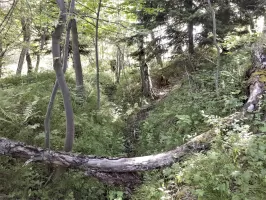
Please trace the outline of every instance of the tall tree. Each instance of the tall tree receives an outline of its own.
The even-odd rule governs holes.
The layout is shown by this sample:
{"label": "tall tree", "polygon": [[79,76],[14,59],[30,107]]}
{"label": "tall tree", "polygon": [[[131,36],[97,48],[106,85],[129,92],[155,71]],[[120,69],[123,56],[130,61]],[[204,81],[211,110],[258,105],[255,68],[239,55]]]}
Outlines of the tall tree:
{"label": "tall tree", "polygon": [[263,31],[264,35],[266,32],[266,11],[264,14],[264,18]]}
{"label": "tall tree", "polygon": [[220,66],[220,49],[217,42],[216,24],[216,17],[214,8],[213,8],[210,0],[208,0],[208,3],[211,14],[212,19],[213,23],[213,44],[215,45],[217,52],[217,57],[216,70],[215,83],[217,96],[219,96],[219,82]]}
{"label": "tall tree", "polygon": [[45,42],[46,32],[47,34],[46,28],[42,28],[40,37],[39,51],[37,52],[36,61],[35,72],[38,72],[39,70],[40,61],[42,50],[43,52]]}
{"label": "tall tree", "polygon": [[139,64],[141,77],[142,87],[142,91],[144,96],[147,97],[153,98],[152,82],[151,81],[150,75],[149,68],[146,62],[145,56],[144,41],[144,37],[143,35],[139,35],[138,37],[139,55]]}
{"label": "tall tree", "polygon": [[71,151],[72,149],[74,137],[74,118],[73,111],[70,98],[70,93],[64,77],[64,73],[63,73],[61,60],[60,53],[61,52],[60,48],[60,44],[61,36],[63,32],[64,28],[64,25],[66,21],[66,11],[65,4],[63,0],[57,0],[57,4],[60,9],[60,13],[58,22],[52,35],[52,47],[53,61],[53,65],[56,75],[57,80],[61,90],[63,96],[64,106],[66,114],[66,134],[65,145],[64,150],[67,152]]}
{"label": "tall tree", "polygon": [[[23,46],[20,55],[18,64],[16,73],[17,75],[21,75],[23,65],[26,55],[28,54],[28,58],[27,60],[28,62],[28,67],[33,67],[29,65],[30,64],[29,61],[30,60],[29,57],[30,57],[28,53],[30,43],[31,33],[30,26],[31,20],[30,18],[26,16],[22,16],[21,18],[21,22],[23,37]],[[30,71],[32,70],[27,70]]]}
{"label": "tall tree", "polygon": [[0,37],[0,79],[2,75],[3,60],[4,56],[3,46],[2,43],[2,39]]}
{"label": "tall tree", "polygon": [[97,109],[100,109],[100,82],[99,78],[100,74],[99,69],[99,61],[98,44],[98,35],[99,23],[99,19],[102,1],[103,0],[99,0],[98,5],[97,16],[96,20],[95,41],[95,50],[96,66],[96,76],[97,92]]}
{"label": "tall tree", "polygon": [[194,45],[193,28],[194,24],[193,23],[193,16],[192,18],[193,12],[193,0],[186,0],[185,2],[185,6],[187,9],[189,14],[188,19],[187,25],[188,37],[188,52],[191,54],[195,53],[194,52]]}
{"label": "tall tree", "polygon": [[[72,106],[70,102],[70,95],[63,75],[62,75],[61,79],[63,79],[61,84],[65,84],[64,88],[65,96],[63,95],[65,99],[64,103],[65,102],[67,103],[68,109],[66,110],[67,124],[66,130],[67,137],[66,135],[65,149],[69,149],[66,151],[70,151],[72,147],[74,134],[74,128],[73,113]],[[47,109],[44,123],[45,133],[45,146],[50,149],[50,122],[51,114],[53,106],[57,91],[59,87],[59,85],[61,89],[60,83],[58,79],[56,79]],[[62,71],[63,73],[64,74],[67,68],[68,55],[69,49],[69,42],[71,26],[71,20],[69,20],[67,27],[66,33],[66,37],[65,42],[63,54],[63,58],[62,60],[60,56],[61,56],[60,44],[55,43],[55,48],[60,48],[56,50],[60,52],[58,57],[60,61],[60,65],[61,63],[61,59],[63,62],[63,67]],[[62,31],[62,30],[66,21],[66,9],[64,3],[64,1],[58,0],[57,1],[57,3],[60,9],[59,23],[61,19],[61,24],[57,26],[55,30],[59,29],[61,31]],[[73,14],[74,10],[74,0],[72,0],[70,4],[69,15],[69,16]],[[60,33],[59,38],[55,38],[56,40],[60,40],[62,32],[61,32]],[[54,34],[53,33],[52,40],[53,41]],[[60,72],[61,74],[60,70],[56,69]],[[55,53],[58,54],[58,52]]]}
{"label": "tall tree", "polygon": [[[73,59],[73,64],[75,72],[76,78],[76,86],[77,94],[83,96],[84,85],[83,81],[83,77],[81,61],[80,57],[79,48],[78,34],[77,27],[76,19],[71,19],[71,25],[72,41]],[[74,0],[73,2],[75,3]]]}

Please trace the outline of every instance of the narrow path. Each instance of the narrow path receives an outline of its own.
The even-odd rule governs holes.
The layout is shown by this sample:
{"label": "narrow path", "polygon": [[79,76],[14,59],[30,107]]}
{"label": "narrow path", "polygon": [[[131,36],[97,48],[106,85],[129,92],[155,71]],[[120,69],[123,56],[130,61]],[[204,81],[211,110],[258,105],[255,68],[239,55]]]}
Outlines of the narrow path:
{"label": "narrow path", "polygon": [[127,126],[125,130],[125,152],[127,155],[127,157],[135,157],[136,155],[137,146],[136,146],[138,142],[139,136],[141,133],[141,126],[142,124],[146,119],[149,115],[149,112],[155,108],[156,108],[157,104],[164,100],[170,92],[181,87],[181,82],[183,81],[179,81],[167,87],[158,88],[154,88],[154,92],[157,98],[150,103],[152,104],[146,105],[140,109],[137,113],[133,114],[128,118],[127,122]]}
{"label": "narrow path", "polygon": [[[126,126],[124,134],[125,140],[124,147],[125,145],[125,152],[128,158],[131,157],[135,157],[137,153],[137,146],[140,134],[141,134],[141,127],[142,123],[146,120],[149,115],[150,111],[152,111],[158,104],[159,103],[164,100],[170,92],[181,87],[181,85],[182,81],[177,81],[167,87],[159,88],[154,88],[154,92],[157,98],[150,103],[152,104],[146,105],[140,109],[137,113],[132,114],[127,120],[127,126]],[[135,189],[135,185],[131,185],[133,186],[127,187],[125,188],[124,195],[124,199],[126,200],[130,200],[132,194]],[[141,176],[143,176],[139,173],[134,173],[137,179],[142,180]]]}
{"label": "narrow path", "polygon": [[153,105],[149,105],[143,108],[136,114],[131,115],[128,119],[127,122],[127,126],[125,130],[125,151],[127,155],[127,157],[135,157],[136,155],[136,145],[138,141],[139,135],[141,130],[140,129],[142,122],[148,117],[149,113],[152,109],[154,109],[156,104],[151,104]]}

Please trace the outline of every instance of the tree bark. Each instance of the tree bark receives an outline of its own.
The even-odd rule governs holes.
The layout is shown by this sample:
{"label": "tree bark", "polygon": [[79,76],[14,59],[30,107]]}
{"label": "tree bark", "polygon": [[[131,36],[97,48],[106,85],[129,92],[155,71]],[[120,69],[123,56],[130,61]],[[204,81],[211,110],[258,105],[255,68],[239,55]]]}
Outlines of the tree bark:
{"label": "tree bark", "polygon": [[194,54],[194,48],[193,33],[193,23],[191,20],[188,24],[188,42],[189,50],[189,54]]}
{"label": "tree bark", "polygon": [[[263,80],[265,79],[266,59],[266,49],[263,45],[263,42],[258,42],[253,45],[252,61],[253,67],[247,72],[247,76],[250,77],[248,81],[249,85],[249,97],[244,107],[244,111],[247,112],[252,112],[256,111],[259,107],[259,103],[262,98],[261,98],[265,93],[266,84]],[[266,34],[264,34],[264,38],[265,36]]]}
{"label": "tree bark", "polygon": [[16,73],[16,75],[21,75],[23,64],[27,53],[29,48],[31,34],[30,25],[30,19],[28,18],[23,17],[22,16],[21,21],[23,36],[23,44],[24,42],[20,55],[18,65]]}
{"label": "tree bark", "polygon": [[3,74],[2,75],[3,71],[2,72],[3,69],[4,57],[8,49],[8,47],[9,45],[6,46],[4,50],[3,46],[3,42],[1,36],[0,39],[0,78],[1,78]]}
{"label": "tree bark", "polygon": [[98,7],[96,22],[95,39],[95,50],[96,66],[96,76],[97,92],[97,109],[100,109],[100,82],[99,78],[100,74],[99,69],[99,61],[98,44],[98,36],[99,20],[100,12],[101,8],[101,4],[102,0],[99,0]]}
{"label": "tree bark", "polygon": [[75,19],[72,19],[71,25],[72,39],[73,58],[73,64],[75,72],[76,80],[76,86],[77,94],[83,96],[84,89],[83,76],[81,61],[80,57],[79,48],[78,33],[77,28],[77,24]]}
{"label": "tree bark", "polygon": [[172,165],[173,163],[181,161],[184,156],[190,153],[196,152],[208,149],[210,146],[209,144],[215,135],[214,131],[212,130],[196,137],[190,141],[173,150],[159,154],[140,157],[126,158],[118,158],[98,157],[93,155],[89,156],[71,153],[55,151],[44,149],[37,147],[27,145],[21,142],[16,142],[9,140],[5,138],[0,138],[0,154],[24,159],[29,159],[29,161],[37,161],[54,165],[62,166],[68,168],[78,169],[84,171],[90,171],[95,170],[99,172],[127,172],[146,171],[158,168]]}
{"label": "tree bark", "polygon": [[142,92],[145,97],[148,97],[153,98],[152,84],[150,76],[149,69],[148,65],[146,64],[144,48],[144,36],[140,34],[138,43],[139,45],[139,61],[141,77],[142,85]]}

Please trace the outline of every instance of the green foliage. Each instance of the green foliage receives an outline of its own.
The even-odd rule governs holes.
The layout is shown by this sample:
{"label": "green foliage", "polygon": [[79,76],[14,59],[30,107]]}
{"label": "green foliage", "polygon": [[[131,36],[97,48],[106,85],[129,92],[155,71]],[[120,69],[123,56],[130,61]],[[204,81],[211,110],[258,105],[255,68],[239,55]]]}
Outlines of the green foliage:
{"label": "green foliage", "polygon": [[108,198],[108,200],[123,200],[123,192],[121,191],[111,191],[113,190],[109,191]]}
{"label": "green foliage", "polygon": [[[103,184],[92,178],[86,177],[80,172],[69,171],[62,176],[59,181],[50,183],[48,183],[50,175],[44,168],[44,166],[33,164],[35,165],[21,167],[24,163],[17,160],[4,157],[0,158],[2,164],[0,172],[1,175],[0,180],[6,184],[0,186],[0,190],[1,194],[5,194],[9,196],[9,198],[14,199],[65,199],[69,200],[76,199],[103,199],[105,191]],[[12,169],[12,172],[9,171]]]}
{"label": "green foliage", "polygon": [[140,188],[138,188],[137,193],[133,196],[133,200],[139,200],[144,198],[145,196],[145,199],[161,199],[164,195],[165,194],[163,188],[164,181],[159,170],[155,170],[150,172],[145,173],[144,179],[145,181],[143,185],[142,184]]}
{"label": "green foliage", "polygon": [[153,153],[161,151],[169,150],[183,143],[187,139],[205,130],[209,127],[204,123],[204,119],[201,113],[202,109],[206,114],[212,114],[221,116],[225,116],[238,110],[243,104],[243,100],[247,97],[241,93],[243,81],[243,75],[249,64],[246,50],[237,53],[224,56],[222,59],[222,68],[220,84],[221,90],[220,95],[218,98],[215,91],[214,72],[213,67],[208,69],[209,64],[205,61],[201,65],[195,67],[200,67],[206,64],[204,68],[197,72],[193,72],[188,81],[186,76],[184,82],[181,88],[175,90],[169,95],[151,112],[148,118],[142,125],[142,130],[139,141],[139,146],[138,151],[140,155]]}
{"label": "green foliage", "polygon": [[[115,83],[115,74],[110,71],[109,61],[115,58],[114,48],[120,47],[123,51],[123,62],[130,64],[129,56],[136,47],[136,35],[145,35],[153,31],[156,37],[152,42],[146,41],[145,55],[148,62],[156,56],[156,52],[172,51],[178,54],[168,66],[159,70],[154,66],[152,74],[156,76],[161,75],[174,78],[180,87],[174,90],[151,111],[147,120],[142,123],[140,133],[137,134],[137,155],[144,155],[169,150],[183,143],[190,138],[214,126],[222,133],[217,137],[211,151],[195,155],[185,161],[170,168],[149,172],[144,175],[145,182],[132,198],[137,199],[168,199],[172,198],[201,199],[265,199],[265,146],[265,136],[249,136],[248,124],[254,132],[266,132],[265,122],[261,120],[265,105],[260,105],[261,111],[255,114],[253,121],[236,123],[231,127],[223,127],[216,116],[225,116],[239,110],[246,98],[243,79],[245,70],[250,66],[249,48],[256,38],[257,34],[242,34],[248,32],[244,28],[252,21],[252,17],[258,18],[265,10],[259,1],[236,1],[231,5],[227,0],[214,3],[216,13],[218,38],[222,47],[230,52],[223,52],[221,58],[221,71],[219,83],[220,95],[216,95],[214,78],[215,60],[214,49],[200,46],[212,43],[210,34],[212,26],[210,14],[201,1],[159,1],[135,0],[115,1],[103,0],[100,18],[99,35],[101,47],[101,110],[95,111],[97,101],[93,55],[95,31],[95,13],[99,1],[91,1],[79,0],[76,5],[80,43],[83,46],[79,49],[87,54],[93,67],[85,74],[85,97],[81,98],[76,94],[74,78],[68,73],[66,77],[70,89],[75,118],[75,141],[73,151],[85,154],[92,154],[104,156],[125,156],[124,140],[128,139],[124,131],[126,126],[125,119],[144,104],[148,104],[147,100],[143,98],[140,90],[141,84],[139,70],[125,67],[119,84]],[[10,158],[0,157],[0,181],[5,184],[0,185],[0,194],[6,194],[13,199],[102,199],[119,200],[126,198],[122,188],[106,187],[94,179],[86,177],[81,173],[70,170],[56,182],[49,183],[50,173],[45,165],[33,164],[24,167],[22,161]],[[44,146],[44,132],[43,121],[55,78],[54,73],[43,73],[20,77],[13,76],[0,80],[0,132],[1,136],[39,146]],[[58,9],[53,1],[19,1],[13,13],[8,16],[8,5],[0,9],[0,17],[2,21],[1,54],[5,65],[13,50],[23,46],[20,20],[22,16],[30,19],[30,25],[32,29],[32,38],[29,47],[32,54],[40,53],[40,34],[45,31],[48,39],[58,14]],[[61,94],[59,91],[52,113],[51,130],[51,149],[62,150],[65,136],[65,113]],[[197,42],[194,56],[185,54],[183,48],[191,39],[186,28],[189,23],[202,27],[192,40]],[[128,39],[133,49],[125,48],[123,43]],[[258,72],[261,81],[265,82],[265,72]],[[163,35],[157,36],[162,32],[161,25],[166,25]],[[214,115],[206,121],[205,116]],[[4,22],[5,16],[8,21]]]}
{"label": "green foliage", "polygon": [[[29,76],[17,77],[10,77],[5,79],[1,79],[0,83],[4,89],[0,91],[1,100],[0,103],[0,133],[1,137],[5,137],[37,146],[44,146],[44,130],[43,123],[48,102],[55,78],[54,73],[42,73]],[[82,103],[76,95],[75,83],[72,77],[67,74],[66,78],[70,88],[75,118],[75,141],[73,151],[85,154],[105,156],[124,156],[124,141],[123,128],[125,125],[117,108],[114,104],[108,102],[106,97],[102,93],[102,107],[100,111],[96,112],[96,92],[90,78],[87,78],[85,96]],[[102,184],[91,178],[87,177],[83,174],[72,171],[64,174],[57,183],[47,183],[50,175],[47,171],[47,166],[43,165],[33,165],[22,167],[23,163],[17,160],[1,157],[1,166],[0,170],[1,178],[1,182],[9,182],[4,188],[0,188],[0,193],[7,194],[12,198],[37,199],[103,199],[106,189]],[[65,115],[62,97],[59,90],[52,113],[51,128],[51,148],[55,150],[62,150],[64,145],[65,129]],[[54,191],[59,191],[55,195]],[[118,197],[122,196],[118,193]]]}
{"label": "green foliage", "polygon": [[217,199],[226,200],[232,199],[236,200],[245,199],[266,199],[266,193],[264,189],[266,185],[265,177],[266,151],[265,145],[266,139],[265,135],[252,135],[249,129],[249,125],[246,125],[246,121],[240,121],[236,120],[228,128],[215,117],[205,115],[208,119],[208,123],[211,123],[219,134],[216,138],[211,150],[205,153],[201,153],[195,154],[191,157],[187,158],[184,162],[175,164],[170,168],[163,169],[162,176],[156,176],[147,173],[147,177],[156,177],[151,181],[147,180],[145,185],[143,185],[135,196],[137,200],[142,198],[141,197],[153,194],[158,196],[155,199],[167,198],[182,199],[189,196],[189,199],[204,199],[208,200]]}
{"label": "green foliage", "polygon": [[264,166],[266,162],[265,151],[265,136],[254,136],[249,133],[249,126],[242,123],[236,123],[226,131],[226,135],[216,139],[216,141],[211,150],[205,154],[198,154],[181,165],[176,165],[174,170],[177,172],[176,181],[180,184],[185,183],[195,188],[194,192],[198,197],[200,199],[249,199],[264,199],[266,195],[264,188],[266,184],[265,179],[265,171]]}
{"label": "green foliage", "polygon": [[[142,126],[138,148],[138,155],[144,155],[172,149],[183,143],[190,138],[204,131],[209,130],[210,126],[209,122],[212,121],[211,126],[216,126],[221,130],[220,123],[214,118],[206,121],[205,116],[212,115],[225,116],[235,112],[241,108],[246,97],[242,92],[245,70],[250,66],[248,51],[242,49],[231,54],[223,55],[221,62],[220,95],[218,98],[215,91],[214,72],[214,67],[207,63],[204,58],[194,67],[200,70],[193,73],[189,80],[186,76],[181,88],[178,88],[170,93],[154,110],[150,112],[149,116]],[[235,126],[222,131],[228,136],[218,138],[212,150],[206,154],[198,154],[189,159],[183,164],[178,164],[173,167],[163,170],[162,175],[155,177],[153,181],[145,181],[145,183],[138,191],[135,195],[136,199],[140,199],[149,195],[156,195],[147,199],[171,198],[181,199],[183,198],[196,199],[195,195],[200,199],[231,199],[231,197],[242,199],[244,190],[238,182],[239,191],[234,192],[235,186],[232,188],[232,173],[237,170],[241,172],[246,173],[251,169],[243,167],[242,163],[236,163],[240,153],[253,143],[253,139],[246,143],[242,142],[246,138],[244,133],[248,133],[247,126],[243,124],[235,124]],[[155,175],[147,173],[148,180]],[[247,181],[245,187],[251,187]],[[255,176],[251,178],[255,180]]]}
{"label": "green foliage", "polygon": [[[220,85],[221,89],[220,96],[216,96],[214,80],[214,67],[203,58],[192,63],[200,71],[192,72],[190,77],[185,76],[180,87],[175,89],[149,113],[149,118],[141,125],[141,131],[138,135],[137,155],[145,155],[171,149],[183,143],[190,138],[208,129],[210,125],[206,123],[202,111],[207,115],[216,115],[225,116],[238,110],[243,104],[244,96],[242,92],[243,76],[245,69],[250,65],[247,51],[242,50],[222,57],[221,76]],[[92,71],[85,74],[85,97],[82,101],[76,96],[75,83],[70,74],[66,78],[70,88],[75,116],[75,136],[74,151],[86,154],[92,154],[104,156],[124,156],[124,132],[125,124],[124,119],[143,103],[140,90],[139,72],[135,69],[130,69],[123,74],[119,84],[114,84],[114,76],[105,71],[101,74],[102,107],[100,111],[94,111],[97,104],[95,85],[95,75]],[[3,89],[0,93],[1,97],[0,108],[0,135],[12,139],[19,140],[42,147],[44,143],[43,121],[55,77],[53,73],[43,73],[20,77],[9,77],[1,80],[0,84]],[[232,189],[226,185],[228,180],[224,178],[213,184],[214,179],[203,170],[209,159],[216,159],[218,163],[208,169],[215,171],[216,165],[228,165],[228,171],[219,170],[218,177],[224,173],[225,178],[235,167],[227,157],[223,149],[218,147],[205,155],[199,154],[193,161],[189,160],[176,168],[168,168],[162,171],[156,171],[145,174],[145,182],[138,190],[132,199],[152,199],[167,198],[174,194],[173,189],[169,188],[169,184],[176,180],[174,188],[181,187],[179,196],[194,195],[209,198],[221,193],[223,198],[227,198]],[[9,186],[2,188],[2,192],[14,197],[22,196],[26,198],[40,197],[45,199],[51,197],[55,188],[59,191],[67,191],[58,194],[57,199],[82,199],[82,197],[92,199],[102,199],[106,194],[106,190],[110,190],[107,195],[109,199],[123,199],[125,194],[116,188],[106,188],[101,184],[74,171],[64,174],[58,183],[47,183],[49,176],[45,166],[37,165],[22,167],[23,163],[9,164],[15,160],[5,158],[0,172],[3,181],[9,180]],[[59,91],[53,111],[51,124],[52,128],[51,139],[52,149],[62,150],[65,132],[65,117],[62,98]],[[172,72],[174,67],[182,68],[184,60],[181,56],[179,61],[174,61],[168,69]],[[196,173],[194,168],[189,168],[191,162],[201,161],[202,170]],[[11,170],[17,172],[16,179],[11,177]],[[187,70],[180,69],[175,77]],[[219,189],[210,190],[212,184]],[[224,140],[220,139],[217,145],[221,145]],[[233,138],[227,138],[232,142],[238,140]],[[176,173],[181,169],[183,175]],[[15,184],[17,190],[11,190]],[[196,178],[191,175],[199,173]],[[259,128],[264,126],[258,122],[258,123]],[[206,178],[203,182],[200,186],[202,178]],[[188,192],[195,189],[195,193]]]}

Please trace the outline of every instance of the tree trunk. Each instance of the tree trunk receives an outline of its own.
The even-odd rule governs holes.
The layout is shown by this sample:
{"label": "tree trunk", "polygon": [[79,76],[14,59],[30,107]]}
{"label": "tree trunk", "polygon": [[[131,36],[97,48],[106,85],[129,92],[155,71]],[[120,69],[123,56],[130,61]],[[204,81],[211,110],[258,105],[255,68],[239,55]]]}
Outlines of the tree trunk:
{"label": "tree trunk", "polygon": [[[217,128],[214,128],[192,139],[186,143],[170,151],[153,155],[138,157],[122,158],[98,157],[94,155],[85,155],[70,153],[53,151],[36,147],[30,146],[20,142],[15,142],[4,138],[0,138],[0,155],[10,156],[23,159],[28,159],[26,163],[27,165],[31,162],[40,162],[63,167],[81,170],[86,172],[86,175],[94,176],[110,184],[127,184],[131,181],[139,183],[139,181],[135,180],[137,176],[131,173],[141,171],[146,171],[160,168],[170,166],[174,163],[180,162],[188,155],[192,153],[208,150],[212,141],[217,134]],[[221,119],[224,126],[229,126],[243,115],[240,113],[236,113],[222,119]]]}
{"label": "tree trunk", "polygon": [[37,54],[36,61],[35,72],[38,72],[39,68],[40,60],[40,56],[44,47],[45,39],[45,37],[46,33],[45,28],[44,28],[41,35],[40,42],[40,49],[38,53]]}
{"label": "tree trunk", "polygon": [[266,34],[266,11],[264,14],[264,20],[263,33]]}
{"label": "tree trunk", "polygon": [[37,147],[30,146],[25,144],[21,142],[16,142],[9,140],[5,138],[0,138],[0,155],[4,155],[11,156],[24,159],[30,159],[30,161],[39,161],[55,165],[87,171],[95,170],[101,172],[125,172],[146,171],[158,168],[163,167],[169,166],[176,162],[179,162],[185,156],[190,153],[208,149],[210,146],[209,144],[210,142],[216,134],[214,130],[212,130],[205,133],[194,138],[190,141],[180,146],[173,150],[166,152],[153,155],[139,157],[127,158],[118,158],[98,157],[94,155],[89,156],[71,153],[48,150]]}
{"label": "tree trunk", "polygon": [[100,87],[99,72],[100,74],[99,69],[99,61],[98,44],[98,35],[99,21],[99,17],[101,8],[101,4],[102,0],[99,0],[98,7],[96,22],[96,29],[95,33],[96,31],[95,40],[95,49],[96,65],[96,76],[97,92],[97,109],[100,109]]}
{"label": "tree trunk", "polygon": [[118,44],[117,49],[116,68],[116,83],[119,83],[120,82],[121,72],[123,70],[124,66],[124,52],[122,52],[121,48]]}
{"label": "tree trunk", "polygon": [[145,97],[148,97],[153,98],[152,84],[150,76],[148,64],[147,66],[145,58],[144,43],[144,37],[145,36],[141,35],[139,37],[139,63],[141,76],[142,88],[142,92]]}
{"label": "tree trunk", "polygon": [[23,44],[24,42],[20,55],[18,65],[16,73],[16,75],[21,75],[23,64],[27,53],[29,48],[31,34],[30,25],[30,19],[28,18],[23,17],[22,16],[21,21],[23,36]]}
{"label": "tree trunk", "polygon": [[83,77],[81,61],[80,56],[79,49],[79,45],[77,27],[76,20],[74,19],[73,18],[71,23],[72,41],[73,59],[73,64],[75,72],[76,78],[76,86],[77,94],[81,96],[83,96],[84,88]]}
{"label": "tree trunk", "polygon": [[208,0],[208,4],[211,12],[213,25],[213,43],[216,48],[217,52],[217,59],[216,68],[215,81],[216,93],[218,97],[219,95],[219,86],[220,70],[220,49],[217,42],[216,24],[216,19],[215,12],[211,4],[211,2],[212,1]]}
{"label": "tree trunk", "polygon": [[57,0],[57,3],[60,9],[59,22],[55,28],[55,29],[52,35],[52,46],[53,62],[53,66],[56,74],[57,80],[63,96],[63,99],[66,116],[66,134],[65,145],[64,150],[67,152],[71,151],[72,149],[74,137],[74,116],[72,107],[71,103],[70,94],[68,87],[66,83],[62,67],[60,56],[60,44],[61,36],[63,32],[64,28],[64,25],[66,21],[66,11],[65,4],[63,0]]}
{"label": "tree trunk", "polygon": [[[156,58],[157,64],[160,65],[161,68],[163,68],[163,61],[162,60],[160,50],[161,52],[160,46],[159,48],[156,41],[155,44],[155,49],[154,53]],[[153,31],[151,31],[151,37],[154,42],[156,39]]]}
{"label": "tree trunk", "polygon": [[124,184],[134,180],[140,182],[131,177],[133,172],[144,171],[155,169],[172,165],[173,163],[182,161],[185,156],[191,153],[209,149],[210,145],[209,144],[217,133],[213,130],[196,137],[187,143],[180,146],[173,150],[155,155],[143,156],[144,157],[122,158],[114,158],[91,156],[70,153],[51,151],[36,147],[26,145],[20,142],[15,142],[4,138],[0,138],[0,155],[11,156],[17,158],[28,159],[27,164],[31,162],[41,162],[57,166],[68,168],[78,169],[86,172],[87,175],[96,177],[108,183]]}
{"label": "tree trunk", "polygon": [[[188,33],[188,50],[189,54],[193,54],[194,52],[194,43],[193,32],[193,28],[194,24],[193,23],[193,19],[188,19],[187,29]],[[185,1],[186,3],[186,7],[190,15],[190,17],[192,16],[193,12],[193,1],[191,0],[187,0]]]}
{"label": "tree trunk", "polygon": [[26,58],[28,70],[27,72],[28,76],[31,72],[32,73],[33,68],[31,58],[29,51],[29,49],[26,54]]}
{"label": "tree trunk", "polygon": [[3,50],[2,40],[0,37],[0,79],[2,76],[2,74],[3,60],[5,52]]}
{"label": "tree trunk", "polygon": [[22,69],[25,57],[28,50],[28,48],[27,47],[23,47],[20,54],[18,65],[16,73],[16,75],[21,75],[22,71]]}
{"label": "tree trunk", "polygon": [[191,20],[188,24],[188,46],[189,54],[194,54],[194,48],[193,33],[193,23]]}
{"label": "tree trunk", "polygon": [[255,25],[254,20],[252,14],[250,17],[250,26],[252,33],[255,33],[256,32],[255,27]]}
{"label": "tree trunk", "polygon": [[[50,99],[48,104],[44,122],[45,136],[45,147],[49,149],[50,149],[50,122],[53,105],[54,103],[58,88],[59,88],[58,80],[56,80],[52,91]],[[65,42],[64,46],[63,57],[63,73],[65,73],[67,69],[67,65],[69,50],[69,44],[71,25],[71,20],[70,20],[67,26]],[[73,13],[73,9],[74,10],[71,6],[70,8],[70,14]]]}
{"label": "tree trunk", "polygon": [[0,78],[2,77],[2,73],[3,63],[2,59],[3,61],[3,57],[0,57]]}

